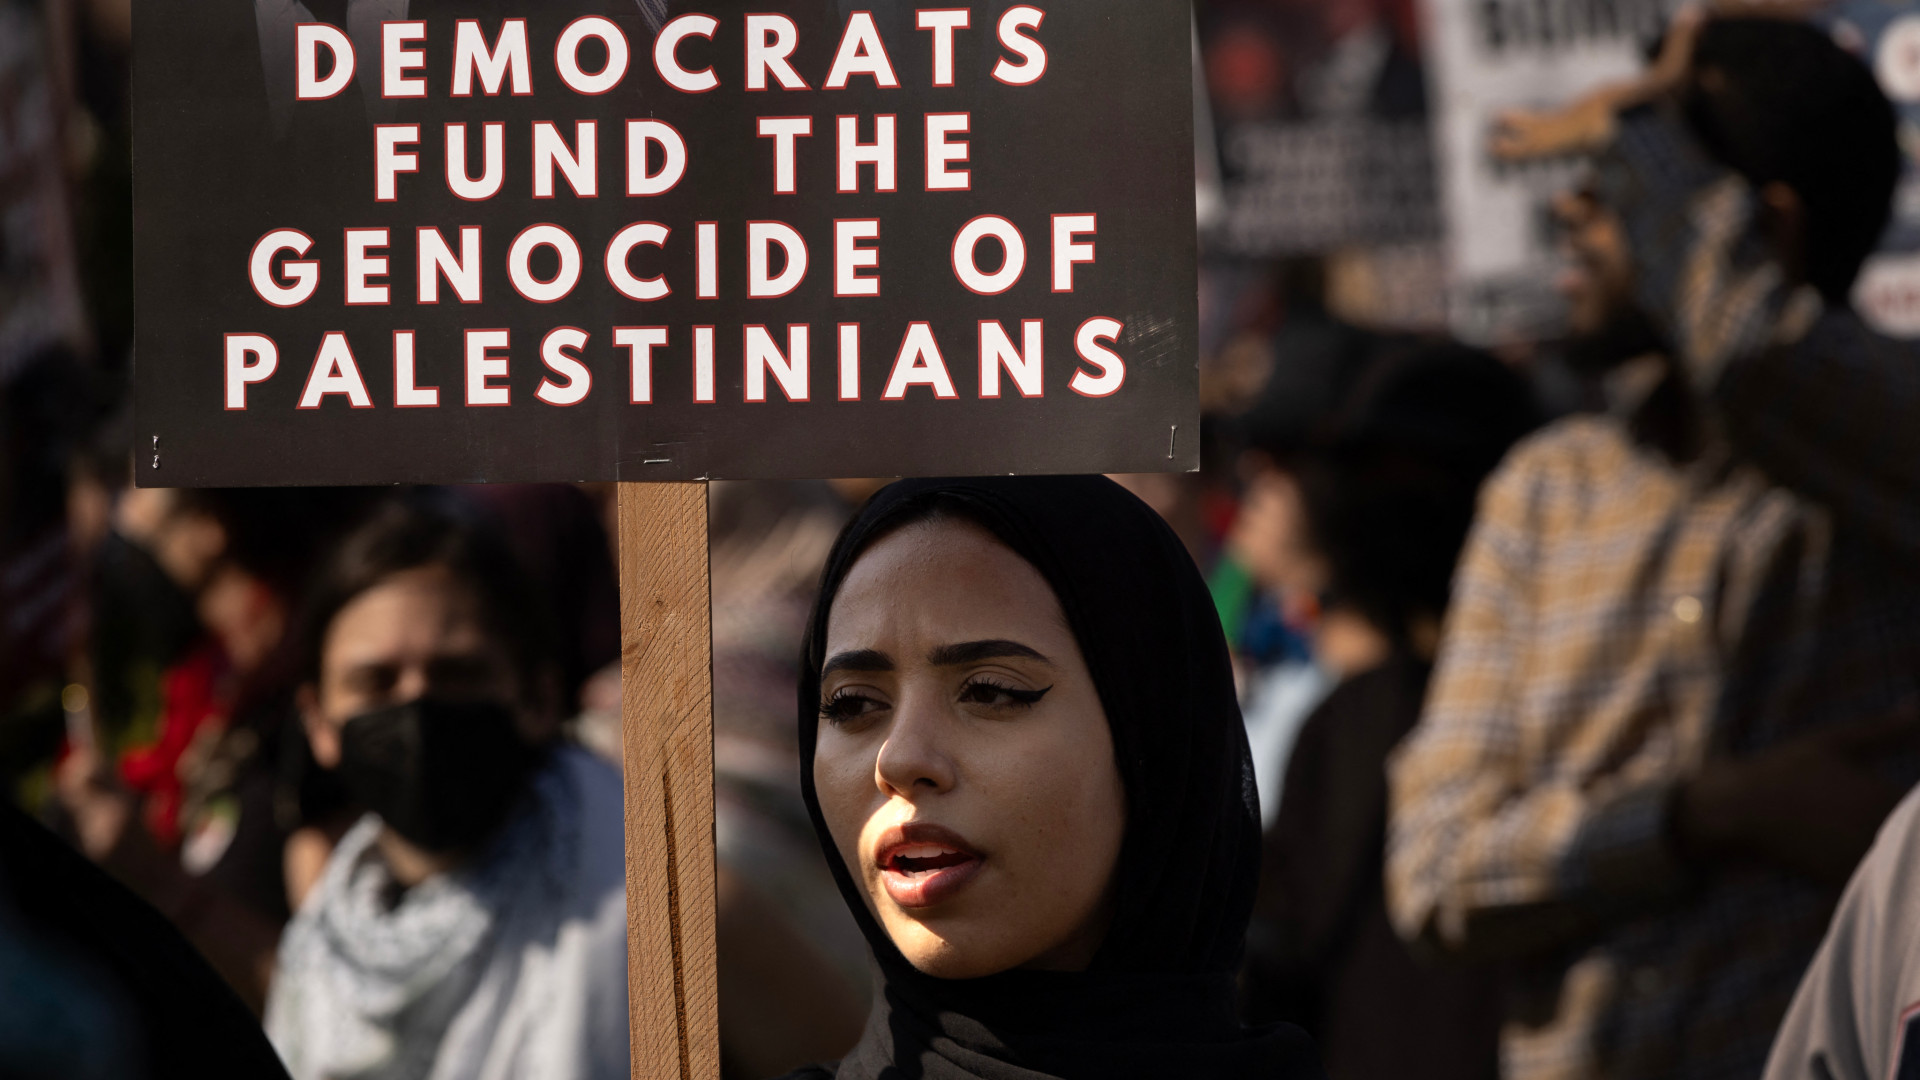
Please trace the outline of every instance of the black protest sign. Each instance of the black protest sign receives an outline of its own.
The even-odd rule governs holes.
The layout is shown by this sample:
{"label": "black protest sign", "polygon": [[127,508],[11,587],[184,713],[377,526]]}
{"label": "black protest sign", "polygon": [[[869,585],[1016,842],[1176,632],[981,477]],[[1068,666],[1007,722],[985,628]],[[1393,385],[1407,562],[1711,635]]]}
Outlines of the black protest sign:
{"label": "black protest sign", "polygon": [[1176,0],[1061,0],[912,7],[642,0],[514,5],[484,0],[147,0],[136,23],[136,453],[140,483],[170,485],[581,480],[1167,470],[1197,465],[1196,311],[1189,6]]}

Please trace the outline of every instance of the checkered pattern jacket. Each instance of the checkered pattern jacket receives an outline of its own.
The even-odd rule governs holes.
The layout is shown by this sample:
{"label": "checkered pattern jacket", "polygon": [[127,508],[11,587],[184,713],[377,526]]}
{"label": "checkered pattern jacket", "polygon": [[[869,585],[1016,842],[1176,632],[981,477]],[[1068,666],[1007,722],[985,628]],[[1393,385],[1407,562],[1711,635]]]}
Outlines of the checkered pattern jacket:
{"label": "checkered pattern jacket", "polygon": [[[1872,334],[1852,312],[1824,307],[1811,289],[1789,287],[1755,238],[1755,198],[1746,184],[1704,160],[1670,116],[1629,116],[1595,180],[1601,197],[1623,216],[1636,256],[1641,297],[1676,347],[1612,414],[1564,421],[1519,446],[1489,482],[1460,569],[1426,712],[1392,762],[1387,880],[1391,914],[1403,935],[1439,950],[1510,961],[1518,970],[1503,1043],[1503,1073],[1515,1079],[1755,1077],[1838,893],[1772,870],[1689,867],[1670,843],[1666,810],[1676,785],[1714,755],[1744,755],[1824,725],[1880,717],[1920,696],[1920,353]],[[1651,408],[1682,390],[1696,412],[1697,452],[1678,459],[1638,436]]]}

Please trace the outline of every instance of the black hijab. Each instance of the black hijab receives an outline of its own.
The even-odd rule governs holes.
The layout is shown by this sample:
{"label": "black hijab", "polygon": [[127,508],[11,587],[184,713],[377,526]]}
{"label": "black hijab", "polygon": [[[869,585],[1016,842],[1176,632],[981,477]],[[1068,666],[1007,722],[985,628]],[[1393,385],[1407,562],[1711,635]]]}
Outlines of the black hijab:
{"label": "black hijab", "polygon": [[[841,892],[873,949],[880,985],[864,1037],[837,1069],[798,1074],[853,1080],[1165,1080],[1176,1077],[1277,1080],[1323,1075],[1308,1039],[1292,1026],[1242,1029],[1235,1012],[1234,981],[1258,877],[1260,834],[1256,791],[1226,646],[1208,591],[1180,540],[1148,506],[1105,477],[904,480],[879,493],[844,531],[830,555],[806,644],[799,694],[801,778],[809,813]],[[821,811],[812,775],[827,624],[835,595],[856,558],[880,536],[933,511],[979,523],[1038,569],[1053,588],[1089,667],[1110,725],[1130,815],[1116,872],[1114,921],[1088,972],[1013,971],[974,980],[935,979],[912,968],[868,910],[861,889],[840,858]]]}

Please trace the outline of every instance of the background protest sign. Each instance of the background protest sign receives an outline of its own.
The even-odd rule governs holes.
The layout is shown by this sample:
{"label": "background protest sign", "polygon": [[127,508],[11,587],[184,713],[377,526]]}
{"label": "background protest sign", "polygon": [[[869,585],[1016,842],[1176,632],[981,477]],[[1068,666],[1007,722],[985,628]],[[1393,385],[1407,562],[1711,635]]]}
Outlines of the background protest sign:
{"label": "background protest sign", "polygon": [[1554,284],[1560,264],[1550,209],[1553,196],[1571,186],[1581,162],[1575,160],[1506,164],[1494,160],[1487,147],[1497,116],[1511,109],[1557,107],[1602,84],[1635,75],[1645,67],[1645,47],[1663,31],[1669,6],[1661,0],[1425,0],[1428,62],[1448,245],[1450,323],[1459,337],[1482,345],[1547,336],[1559,329],[1565,311]]}
{"label": "background protest sign", "polygon": [[742,15],[736,5],[560,4],[504,16],[499,6],[372,0],[309,7],[287,0],[242,5],[155,0],[136,25],[137,447],[141,483],[171,485],[723,478],[1009,472],[1154,471],[1198,466],[1190,13],[1174,3],[994,3],[845,15],[831,2]]}
{"label": "background protest sign", "polygon": [[1277,5],[1256,0],[1215,0],[1197,24],[1225,173],[1222,212],[1207,238],[1221,254],[1258,257],[1291,256],[1347,247],[1427,242],[1436,238],[1439,225],[1417,25],[1412,0],[1385,0]]}
{"label": "background protest sign", "polygon": [[1815,19],[1826,26],[1839,44],[1857,53],[1872,69],[1897,112],[1904,171],[1895,195],[1892,219],[1878,252],[1864,265],[1853,296],[1856,309],[1878,331],[1904,338],[1920,337],[1920,27],[1920,4],[1909,0],[1844,0],[1815,12]]}

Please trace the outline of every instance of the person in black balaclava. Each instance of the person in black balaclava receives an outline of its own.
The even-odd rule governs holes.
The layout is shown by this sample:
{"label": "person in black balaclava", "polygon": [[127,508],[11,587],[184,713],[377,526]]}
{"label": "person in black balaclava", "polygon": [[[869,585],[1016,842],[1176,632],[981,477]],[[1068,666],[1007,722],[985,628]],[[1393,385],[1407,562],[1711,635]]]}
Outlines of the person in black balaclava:
{"label": "person in black balaclava", "polygon": [[522,570],[499,539],[453,516],[404,502],[388,508],[347,540],[310,600],[306,681],[299,692],[302,719],[317,764],[335,771],[366,816],[342,837],[283,939],[266,1015],[267,1030],[296,1080],[334,1076],[405,1077],[537,1076],[549,1080],[625,1080],[628,1068],[622,785],[616,770],[584,750],[556,743],[553,662],[539,611]]}
{"label": "person in black balaclava", "polygon": [[1316,1078],[1322,1075],[1309,1039],[1288,1025],[1246,1030],[1235,1015],[1234,980],[1257,880],[1260,844],[1257,799],[1223,634],[1200,576],[1175,534],[1143,503],[1103,477],[902,481],[879,493],[841,536],[829,561],[805,652],[799,701],[804,796],[833,872],[874,953],[879,991],[862,1040],[841,1063],[791,1073],[793,1080],[1063,1080]]}

